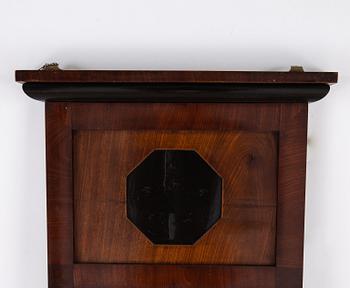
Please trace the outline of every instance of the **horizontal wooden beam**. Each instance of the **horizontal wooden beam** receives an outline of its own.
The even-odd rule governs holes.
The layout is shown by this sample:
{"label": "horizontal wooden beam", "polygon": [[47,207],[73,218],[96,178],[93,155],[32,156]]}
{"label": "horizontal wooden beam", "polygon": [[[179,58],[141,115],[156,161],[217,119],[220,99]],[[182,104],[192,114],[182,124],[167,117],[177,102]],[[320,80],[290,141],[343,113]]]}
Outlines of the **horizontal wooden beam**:
{"label": "horizontal wooden beam", "polygon": [[180,84],[160,83],[156,84],[152,83],[133,83],[38,83],[30,82],[23,84],[23,91],[31,98],[42,101],[66,101],[89,102],[142,102],[159,103],[163,102],[170,103],[227,103],[242,102],[240,103],[253,102],[257,103],[266,102],[311,102],[319,100],[327,94],[330,88],[328,84],[222,84],[184,83]]}
{"label": "horizontal wooden beam", "polygon": [[16,72],[16,80],[22,83],[24,92],[33,99],[44,101],[76,101],[99,102],[200,102],[207,103],[254,102],[313,102],[322,98],[329,92],[329,85],[337,81],[337,73],[333,72],[267,72],[227,71],[119,71],[85,70],[81,71],[75,70],[21,70]]}
{"label": "horizontal wooden beam", "polygon": [[242,84],[253,83],[277,83],[281,84],[306,83],[325,83],[329,84],[337,82],[337,72],[273,72],[251,71],[159,71],[109,70],[18,70],[16,73],[16,81],[21,82],[46,82],[51,83],[64,82],[87,83],[238,83]]}

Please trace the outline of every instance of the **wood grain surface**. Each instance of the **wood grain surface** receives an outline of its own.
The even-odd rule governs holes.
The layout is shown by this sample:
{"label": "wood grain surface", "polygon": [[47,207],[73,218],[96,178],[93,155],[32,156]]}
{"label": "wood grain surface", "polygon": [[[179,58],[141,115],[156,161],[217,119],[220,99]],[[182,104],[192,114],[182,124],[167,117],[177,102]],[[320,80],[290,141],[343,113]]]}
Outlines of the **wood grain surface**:
{"label": "wood grain surface", "polygon": [[266,71],[182,71],[170,70],[166,71],[146,70],[142,71],[134,70],[58,70],[54,71],[42,70],[16,70],[16,81],[21,82],[60,82],[65,83],[69,82],[84,83],[104,83],[108,82],[113,83],[193,83],[329,83],[336,83],[338,74],[335,72],[288,72]]}
{"label": "wood grain surface", "polygon": [[47,215],[48,237],[48,276],[49,287],[62,287],[69,288],[73,287],[73,263],[74,259],[73,250],[73,199],[72,150],[71,115],[64,104],[55,104],[51,105],[46,105],[46,140],[47,146],[46,150],[47,170]]}
{"label": "wood grain surface", "polygon": [[[80,131],[75,132],[74,140],[75,236],[75,261],[83,263],[161,263],[202,264],[227,264],[272,265],[275,261],[276,188],[277,162],[277,139],[274,133],[197,131],[161,131],[157,130],[143,131]],[[214,226],[193,245],[154,245],[126,217],[126,176],[154,149],[171,149],[194,150],[222,177],[223,183],[222,217]]]}
{"label": "wood grain surface", "polygon": [[[133,287],[154,287],[158,288],[175,287],[225,287],[248,288],[268,287],[281,288],[302,288],[304,202],[305,168],[307,120],[307,104],[165,104],[87,103],[54,103],[46,103],[47,155],[48,240],[49,288],[98,287],[106,288]],[[277,173],[276,184],[276,246],[273,264],[268,266],[234,265],[195,265],[137,264],[133,263],[117,264],[81,264],[74,262],[77,255],[75,221],[83,222],[92,216],[86,215],[77,218],[74,210],[79,194],[74,196],[73,189],[79,192],[79,185],[86,181],[77,181],[75,162],[77,158],[92,162],[101,157],[110,158],[105,153],[93,156],[94,160],[75,152],[76,149],[97,149],[102,141],[106,145],[111,140],[109,151],[116,149],[113,139],[118,133],[130,135],[142,135],[146,130],[166,132],[166,139],[178,131],[187,135],[192,133],[202,135],[215,131],[214,135],[226,135],[231,139],[238,135],[244,137],[262,135],[263,141],[275,143],[276,147],[269,150],[277,151],[276,166]],[[250,203],[244,211],[251,208],[254,201],[237,201],[242,208],[243,203]],[[107,173],[106,168],[114,163],[101,165],[101,173]],[[256,197],[265,205],[265,192],[262,198]],[[88,175],[93,179],[98,179],[98,175]],[[85,141],[89,138],[93,139],[91,144]],[[84,163],[79,163],[80,169],[84,168]],[[147,152],[139,152],[140,158]],[[101,140],[94,135],[102,135]],[[160,139],[153,143],[163,143]],[[257,147],[266,147],[266,143]],[[103,251],[104,247],[95,247]],[[102,185],[110,186],[107,182]],[[79,172],[83,174],[84,169]]]}
{"label": "wood grain surface", "polygon": [[[215,287],[226,288],[275,288],[276,269],[274,267],[254,266],[238,266],[216,265],[143,265],[138,264],[134,265],[121,265],[111,264],[107,265],[101,264],[79,264],[74,266],[74,287],[81,288],[137,288],[141,287],[164,288],[211,288]],[[285,283],[285,286],[279,286],[288,288],[300,286],[289,286],[289,283]]]}

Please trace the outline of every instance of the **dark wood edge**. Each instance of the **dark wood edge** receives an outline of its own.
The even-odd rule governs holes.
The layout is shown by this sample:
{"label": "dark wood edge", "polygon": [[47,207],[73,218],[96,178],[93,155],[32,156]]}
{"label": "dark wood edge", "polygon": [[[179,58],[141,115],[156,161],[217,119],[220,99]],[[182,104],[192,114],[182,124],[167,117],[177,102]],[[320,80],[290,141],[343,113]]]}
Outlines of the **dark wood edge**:
{"label": "dark wood edge", "polygon": [[330,88],[328,84],[317,83],[313,84],[268,84],[264,83],[260,84],[216,83],[126,83],[47,83],[29,82],[23,84],[23,91],[30,97],[36,100],[45,101],[105,102],[148,102],[155,103],[159,102],[172,103],[189,103],[193,102],[210,103],[252,102],[256,103],[267,102],[313,102],[321,99],[326,96]]}
{"label": "dark wood edge", "polygon": [[338,72],[275,72],[253,71],[162,71],[148,70],[150,71],[124,70],[57,70],[53,71],[47,70],[17,70],[15,76],[17,82],[36,82],[59,83],[65,82],[88,83],[181,83],[272,83],[288,84],[299,83],[325,83],[329,84],[337,82]]}

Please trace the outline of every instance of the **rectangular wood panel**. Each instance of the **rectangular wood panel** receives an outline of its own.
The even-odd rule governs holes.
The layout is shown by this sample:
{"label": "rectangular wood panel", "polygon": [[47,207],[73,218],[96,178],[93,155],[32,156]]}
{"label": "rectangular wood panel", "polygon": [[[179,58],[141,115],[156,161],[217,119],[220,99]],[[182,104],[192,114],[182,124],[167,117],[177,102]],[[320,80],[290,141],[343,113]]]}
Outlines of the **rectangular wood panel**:
{"label": "rectangular wood panel", "polygon": [[[275,261],[276,217],[277,134],[272,132],[222,131],[156,131],[152,130],[132,131],[110,131],[79,130],[74,132],[74,159],[75,247],[75,261],[83,263],[143,263],[226,264],[273,265]],[[192,246],[174,245],[154,245],[126,216],[126,177],[153,149],[172,149],[195,150],[223,179],[223,198],[221,219]]]}
{"label": "rectangular wood panel", "polygon": [[[98,287],[232,287],[241,288],[276,287],[300,288],[302,284],[302,264],[306,138],[307,104],[176,104],[76,103],[46,103],[47,134],[48,214],[49,288]],[[107,207],[114,201],[106,201],[105,196],[122,197],[121,189],[110,190],[105,187],[123,187],[122,181],[118,174],[128,172],[116,170],[120,154],[112,161],[103,161],[110,159],[113,151],[119,151],[117,139],[150,137],[152,145],[144,147],[144,142],[136,141],[124,149],[125,156],[131,154],[130,149],[136,149],[140,159],[154,146],[172,148],[165,143],[176,141],[178,131],[180,138],[202,147],[206,161],[215,163],[219,158],[205,153],[204,146],[194,139],[213,133],[213,138],[238,139],[236,143],[253,141],[260,151],[271,151],[265,156],[268,160],[273,154],[276,169],[274,194],[260,193],[264,185],[272,187],[269,176],[263,175],[263,185],[253,185],[254,189],[248,188],[252,183],[245,178],[238,177],[230,182],[231,186],[247,184],[245,192],[256,191],[243,197],[233,193],[234,197],[223,199],[232,202],[225,219],[231,219],[230,226],[237,221],[245,222],[254,233],[259,233],[271,225],[271,218],[275,217],[274,235],[276,249],[258,256],[244,252],[255,261],[259,258],[259,266],[233,264],[240,256],[225,256],[233,265],[209,265],[204,263],[214,263],[210,255],[197,254],[201,265],[191,264],[165,265],[169,262],[163,251],[147,262],[139,259],[134,262],[127,258],[123,264],[113,264],[118,254],[103,247],[116,243],[112,236],[101,247],[92,242],[92,249],[103,252],[86,251],[88,246],[78,245],[82,240],[77,232],[78,224],[97,223],[97,230],[83,228],[91,232],[90,238],[107,239],[101,231],[110,231],[102,226],[111,224],[101,218],[76,213],[90,203],[97,202],[88,209],[97,209],[112,219],[126,210]],[[90,193],[91,199],[86,199],[85,187],[82,183],[99,193]],[[250,248],[260,244],[247,232]],[[109,262],[92,264],[92,259],[101,259],[102,255]],[[225,141],[206,141],[220,148]],[[127,164],[130,170],[139,162]],[[198,243],[213,232],[217,224]],[[98,191],[96,182],[100,182],[103,188]],[[98,154],[104,144],[107,150]],[[95,157],[88,158],[92,148]],[[250,167],[247,162],[243,161],[242,167]],[[266,209],[260,215],[257,209]],[[165,134],[161,140],[157,134]],[[121,230],[115,229],[119,234],[124,235]],[[181,259],[175,257],[176,261],[183,263]],[[262,178],[259,174],[255,172],[255,177]],[[142,250],[144,243],[136,249]],[[87,262],[91,264],[80,264],[76,262]],[[224,194],[227,186],[224,181]],[[156,261],[163,264],[150,264]],[[250,214],[252,208],[256,213]],[[129,241],[126,247],[132,246]],[[271,202],[275,194],[275,202]],[[85,172],[90,169],[92,174]],[[186,253],[180,252],[181,257]]]}

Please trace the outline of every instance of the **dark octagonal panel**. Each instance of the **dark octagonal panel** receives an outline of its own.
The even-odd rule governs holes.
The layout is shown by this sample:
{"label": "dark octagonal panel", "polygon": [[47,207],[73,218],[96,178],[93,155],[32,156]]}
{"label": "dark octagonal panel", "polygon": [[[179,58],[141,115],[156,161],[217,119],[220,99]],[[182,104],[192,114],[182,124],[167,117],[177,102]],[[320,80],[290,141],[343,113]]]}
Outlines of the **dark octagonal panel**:
{"label": "dark octagonal panel", "polygon": [[221,189],[222,183],[221,178],[195,151],[181,150],[155,150],[127,176],[127,216],[154,244],[192,244],[211,228],[221,215]]}

